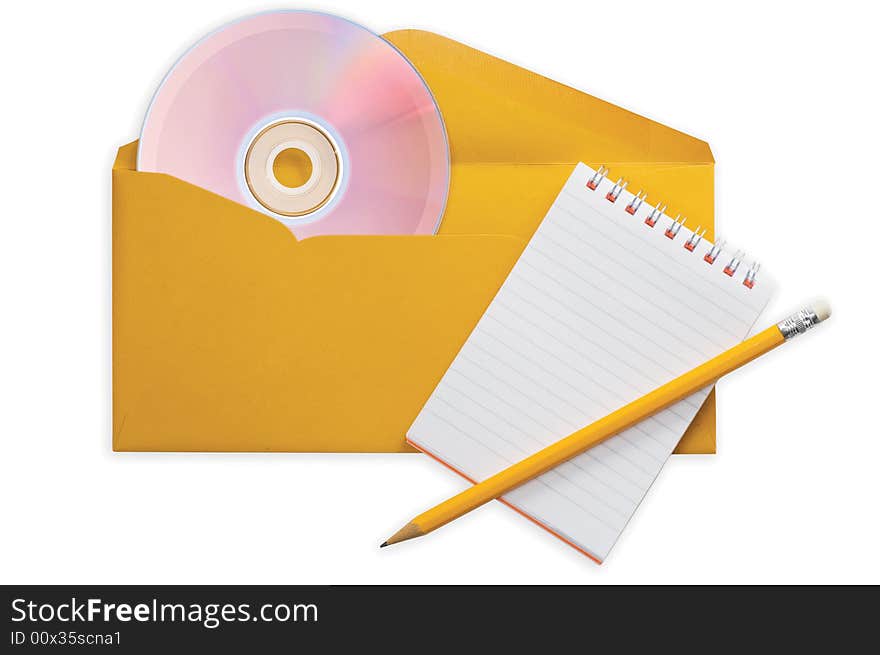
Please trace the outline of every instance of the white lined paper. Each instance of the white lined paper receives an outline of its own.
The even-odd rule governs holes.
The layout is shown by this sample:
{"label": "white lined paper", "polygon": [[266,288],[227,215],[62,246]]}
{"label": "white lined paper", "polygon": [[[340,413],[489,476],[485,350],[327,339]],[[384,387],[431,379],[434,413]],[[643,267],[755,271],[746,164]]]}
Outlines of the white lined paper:
{"label": "white lined paper", "polygon": [[[634,216],[623,211],[633,196],[624,190],[613,204],[604,198],[612,183],[605,178],[594,192],[585,185],[595,171],[579,163],[499,291],[409,430],[407,439],[474,481],[483,479],[591,423],[744,339],[771,296],[773,285],[762,272],[753,290],[742,284],[749,262],[743,262],[732,278],[722,272],[731,255],[723,251],[712,266],[702,260],[712,244],[704,239],[692,253],[682,247],[693,233],[684,226],[673,240],[663,234],[672,219],[662,216],[653,229],[643,222],[653,208],[644,202]],[[604,559],[709,393],[708,387],[506,495],[505,501],[600,561]]]}

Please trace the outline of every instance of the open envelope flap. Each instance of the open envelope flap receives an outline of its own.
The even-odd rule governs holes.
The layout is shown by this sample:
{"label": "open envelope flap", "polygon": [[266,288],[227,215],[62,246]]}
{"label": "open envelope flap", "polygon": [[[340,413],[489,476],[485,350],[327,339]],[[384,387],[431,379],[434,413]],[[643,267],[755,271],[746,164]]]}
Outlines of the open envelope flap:
{"label": "open envelope flap", "polygon": [[114,172],[113,227],[114,448],[122,450],[408,451],[403,435],[523,249],[521,239],[502,235],[398,236],[329,236],[297,241],[283,225],[267,216],[172,177],[133,171],[135,143],[121,149]]}
{"label": "open envelope flap", "polygon": [[403,30],[384,34],[385,38],[401,50],[425,78],[444,116],[456,163],[574,164],[586,158],[610,165],[618,163],[714,163],[708,143],[462,44],[433,33],[416,30]]}
{"label": "open envelope flap", "polygon": [[418,30],[401,30],[383,35],[406,55],[423,76],[436,99],[446,125],[453,164],[449,201],[439,233],[510,233],[527,238],[531,236],[576,163],[582,161],[596,168],[602,164],[609,166],[614,177],[620,176],[648,194],[650,200],[667,202],[670,214],[681,212],[694,223],[708,227],[711,238],[713,219],[713,159],[708,143],[442,36]]}

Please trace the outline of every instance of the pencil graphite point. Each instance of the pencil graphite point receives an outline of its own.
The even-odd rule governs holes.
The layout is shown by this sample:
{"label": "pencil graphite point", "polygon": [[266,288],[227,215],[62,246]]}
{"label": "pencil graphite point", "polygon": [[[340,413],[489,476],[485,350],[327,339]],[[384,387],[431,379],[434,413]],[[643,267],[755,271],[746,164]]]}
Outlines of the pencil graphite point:
{"label": "pencil graphite point", "polygon": [[415,524],[411,522],[406,525],[390,537],[380,546],[380,548],[424,535],[424,531]]}
{"label": "pencil graphite point", "polygon": [[386,541],[380,545],[380,548],[384,548],[384,547],[388,546],[388,542]]}

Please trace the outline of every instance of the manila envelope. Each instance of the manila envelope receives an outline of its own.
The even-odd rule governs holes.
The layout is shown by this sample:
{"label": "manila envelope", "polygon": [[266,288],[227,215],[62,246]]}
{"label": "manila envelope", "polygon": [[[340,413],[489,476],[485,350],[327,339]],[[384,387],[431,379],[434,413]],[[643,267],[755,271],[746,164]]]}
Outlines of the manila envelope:
{"label": "manila envelope", "polygon": [[[137,141],[120,148],[113,170],[113,448],[119,451],[259,451],[414,452],[404,441],[406,431],[494,295],[577,162],[610,166],[611,176],[630,180],[630,189],[647,191],[650,201],[668,203],[671,216],[681,213],[713,234],[713,159],[707,143],[433,33],[405,29],[385,35],[417,68],[433,92],[448,130],[452,164],[449,200],[438,233],[432,236],[320,236],[298,241],[285,226],[267,216],[171,176],[136,171]],[[713,392],[683,438],[677,452],[712,453],[715,446],[715,398]]]}

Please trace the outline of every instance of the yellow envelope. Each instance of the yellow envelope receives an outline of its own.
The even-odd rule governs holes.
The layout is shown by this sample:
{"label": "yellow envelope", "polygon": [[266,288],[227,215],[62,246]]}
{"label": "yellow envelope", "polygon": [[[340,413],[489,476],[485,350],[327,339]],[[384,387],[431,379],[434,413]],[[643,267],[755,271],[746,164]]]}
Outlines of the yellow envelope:
{"label": "yellow envelope", "polygon": [[[410,452],[403,435],[489,303],[577,161],[610,166],[612,176],[630,180],[631,190],[647,190],[650,201],[668,202],[670,215],[681,212],[713,234],[713,159],[706,143],[438,35],[407,29],[384,35],[414,63],[434,93],[447,127],[453,161],[449,201],[437,236],[323,236],[297,241],[286,227],[265,215],[170,176],[135,171],[137,142],[121,147],[113,171],[113,446],[116,451],[275,451]],[[715,400],[712,394],[680,443],[678,452],[715,452]]]}

